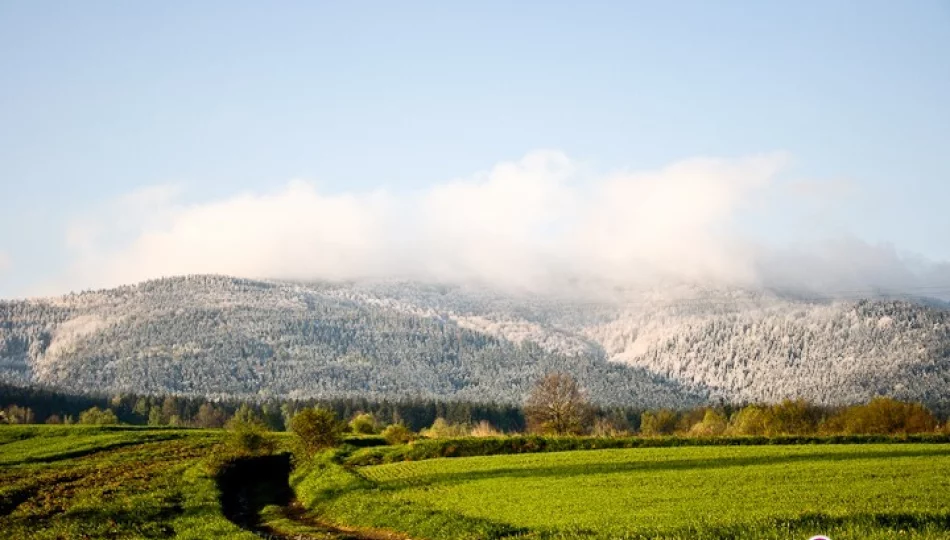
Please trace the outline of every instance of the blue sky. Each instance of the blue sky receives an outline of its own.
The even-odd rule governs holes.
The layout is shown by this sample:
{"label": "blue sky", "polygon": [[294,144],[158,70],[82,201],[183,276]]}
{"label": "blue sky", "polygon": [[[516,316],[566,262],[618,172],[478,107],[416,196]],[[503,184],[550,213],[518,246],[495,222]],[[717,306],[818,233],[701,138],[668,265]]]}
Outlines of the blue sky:
{"label": "blue sky", "polygon": [[[950,260],[950,11],[947,1],[908,2],[474,2],[464,6],[446,3],[74,2],[3,2],[0,10],[0,297],[55,292],[100,285],[87,276],[105,272],[121,281],[150,275],[112,271],[143,232],[174,228],[180,209],[230,200],[242,194],[282,194],[291,180],[302,179],[323,195],[355,194],[361,201],[380,188],[398,198],[472,176],[540,149],[556,150],[591,174],[657,170],[698,155],[729,160],[778,152],[788,157],[772,183],[801,186],[798,197],[774,189],[762,193],[768,205],[736,217],[740,231],[774,245],[846,238],[937,261]],[[110,208],[151,186],[171,186],[166,194],[140,203],[159,216],[144,223],[95,223],[97,249],[86,249],[75,231],[111,212]],[[209,265],[209,271],[238,272],[245,266]]]}

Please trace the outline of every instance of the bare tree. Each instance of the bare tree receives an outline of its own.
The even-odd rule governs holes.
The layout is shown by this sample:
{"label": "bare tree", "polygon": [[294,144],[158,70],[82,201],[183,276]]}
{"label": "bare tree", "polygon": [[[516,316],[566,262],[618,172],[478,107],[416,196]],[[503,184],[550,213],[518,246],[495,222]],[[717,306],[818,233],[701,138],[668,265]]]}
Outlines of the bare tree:
{"label": "bare tree", "polygon": [[529,430],[533,432],[563,435],[584,433],[591,417],[591,408],[582,390],[574,378],[564,373],[549,373],[537,383],[525,404],[525,415]]}

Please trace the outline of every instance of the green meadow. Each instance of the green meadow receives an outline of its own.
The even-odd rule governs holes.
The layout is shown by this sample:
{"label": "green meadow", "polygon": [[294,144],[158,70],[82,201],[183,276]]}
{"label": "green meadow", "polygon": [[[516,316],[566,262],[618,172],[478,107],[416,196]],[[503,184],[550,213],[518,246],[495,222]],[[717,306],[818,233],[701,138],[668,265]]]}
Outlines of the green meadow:
{"label": "green meadow", "polygon": [[346,508],[377,504],[408,514],[407,523],[428,513],[459,517],[456,529],[424,532],[433,538],[458,538],[496,523],[498,532],[509,531],[545,538],[806,538],[822,532],[836,538],[950,538],[950,448],[946,445],[866,445],[687,447],[601,450],[429,460],[365,467],[356,472],[373,487],[346,493],[327,503],[327,511],[355,520],[360,517]]}
{"label": "green meadow", "polygon": [[[281,483],[291,486],[293,495],[281,503],[255,506],[258,522],[253,533],[222,510],[221,463],[227,463],[227,431],[77,426],[0,426],[0,538],[257,538],[264,536],[301,539],[380,538],[452,539],[456,538],[805,539],[820,533],[835,539],[950,539],[950,445],[925,443],[686,446],[584,450],[400,461],[378,465],[356,465],[358,453],[374,451],[347,446],[307,458],[296,456],[294,470],[283,478],[260,477],[262,493]],[[278,453],[290,449],[289,437],[279,437]],[[256,457],[244,457],[242,462],[253,471]]]}
{"label": "green meadow", "polygon": [[203,462],[222,441],[223,432],[185,430],[82,426],[0,426],[0,539],[132,538],[257,538],[227,520],[221,513],[216,484]]}

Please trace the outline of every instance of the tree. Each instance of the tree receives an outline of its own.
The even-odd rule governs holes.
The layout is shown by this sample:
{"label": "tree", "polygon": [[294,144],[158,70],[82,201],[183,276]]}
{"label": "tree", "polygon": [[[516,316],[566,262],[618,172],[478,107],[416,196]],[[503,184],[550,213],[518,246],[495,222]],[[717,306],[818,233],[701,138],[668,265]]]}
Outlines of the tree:
{"label": "tree", "polygon": [[728,429],[731,435],[752,436],[770,436],[776,433],[776,424],[774,416],[768,406],[752,405],[744,407],[733,415]]}
{"label": "tree", "polygon": [[256,412],[246,403],[242,403],[228,422],[229,425],[233,423],[251,423],[258,424],[264,428],[264,422]]}
{"label": "tree", "polygon": [[110,409],[101,409],[97,407],[93,407],[79,414],[79,424],[96,425],[108,425],[117,424],[118,420],[114,412]]}
{"label": "tree", "polygon": [[133,408],[133,412],[140,417],[147,420],[149,413],[149,404],[145,397],[140,397],[136,402]]}
{"label": "tree", "polygon": [[450,438],[467,436],[471,430],[467,424],[452,424],[441,417],[437,417],[429,428],[422,430],[421,435],[428,438]]}
{"label": "tree", "polygon": [[350,427],[353,433],[358,434],[372,434],[376,432],[376,421],[372,414],[366,413],[359,413],[350,422]]}
{"label": "tree", "polygon": [[161,412],[163,424],[164,423],[171,425],[171,420],[173,416],[180,416],[180,409],[178,401],[174,396],[166,396],[163,401]]}
{"label": "tree", "polygon": [[794,401],[786,399],[782,403],[771,406],[774,424],[774,429],[777,433],[803,435],[812,434],[816,431],[822,416],[822,412],[819,407],[810,404],[804,400],[799,399]]}
{"label": "tree", "polygon": [[152,406],[149,411],[148,418],[147,422],[149,426],[159,426],[163,424],[161,409],[156,406]]}
{"label": "tree", "polygon": [[295,434],[306,451],[311,454],[322,449],[334,446],[340,442],[343,429],[342,423],[338,421],[334,413],[326,409],[316,407],[305,409],[297,413],[291,420],[291,431]]}
{"label": "tree", "polygon": [[213,405],[209,403],[203,403],[200,407],[193,421],[195,426],[205,428],[220,428],[224,426],[226,421],[226,416],[224,412]]}
{"label": "tree", "polygon": [[645,412],[641,415],[641,425],[640,430],[642,435],[647,436],[652,436],[669,435],[675,432],[678,422],[678,417],[676,413],[670,410],[664,409],[654,413],[649,411]]}
{"label": "tree", "polygon": [[19,424],[31,424],[35,422],[35,418],[34,411],[28,407],[21,407],[17,405],[9,405],[5,411],[0,411],[0,419],[4,419],[4,421],[0,421],[0,423]]}
{"label": "tree", "polygon": [[227,422],[227,429],[231,432],[230,439],[231,446],[239,452],[260,455],[272,454],[276,449],[276,441],[267,431],[266,426],[256,417],[244,414],[236,415]]}
{"label": "tree", "polygon": [[702,437],[709,436],[717,436],[721,435],[725,432],[727,425],[727,420],[723,414],[713,409],[706,409],[702,420],[692,426],[689,431],[689,435]]}
{"label": "tree", "polygon": [[849,407],[830,418],[822,425],[822,431],[827,433],[872,434],[921,433],[934,431],[938,424],[937,420],[927,408],[918,403],[905,403],[890,398],[878,397],[863,405],[857,405]]}
{"label": "tree", "polygon": [[525,415],[529,430],[538,433],[546,433],[560,435],[579,434],[585,432],[591,416],[591,408],[583,392],[575,379],[565,373],[551,373],[542,378],[535,386],[525,404]]}
{"label": "tree", "polygon": [[392,445],[409,443],[415,437],[412,431],[402,423],[396,423],[388,426],[383,430],[381,434],[388,444]]}

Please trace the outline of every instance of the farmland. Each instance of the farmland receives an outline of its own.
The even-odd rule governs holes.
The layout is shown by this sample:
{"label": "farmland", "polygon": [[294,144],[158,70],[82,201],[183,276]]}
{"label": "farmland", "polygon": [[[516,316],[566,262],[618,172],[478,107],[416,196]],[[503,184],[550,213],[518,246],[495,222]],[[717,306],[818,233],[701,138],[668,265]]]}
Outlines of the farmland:
{"label": "farmland", "polygon": [[221,513],[215,481],[207,473],[202,461],[220,441],[222,432],[80,426],[7,426],[0,429],[0,538],[111,538],[255,538],[226,519]]}
{"label": "farmland", "polygon": [[600,450],[431,460],[395,463],[356,469],[362,483],[332,477],[322,481],[340,495],[312,494],[314,507],[331,517],[370,526],[397,523],[409,533],[429,538],[485,537],[518,534],[545,538],[805,538],[822,532],[836,538],[950,538],[950,447],[943,445],[863,445],[706,447]]}
{"label": "farmland", "polygon": [[[825,444],[625,448],[397,461],[379,465],[354,466],[361,450],[346,446],[305,459],[299,455],[289,479],[261,473],[262,462],[252,462],[249,469],[230,468],[239,480],[288,485],[294,489],[277,505],[255,507],[261,528],[281,538],[427,538],[433,540],[455,538],[745,538],[805,538],[821,532],[839,538],[950,538],[950,445],[920,442],[880,444]],[[258,538],[229,520],[220,472],[212,466],[227,448],[227,432],[219,430],[77,426],[7,426],[0,428],[0,535],[4,538]],[[288,436],[277,436],[280,452],[290,447]]]}

